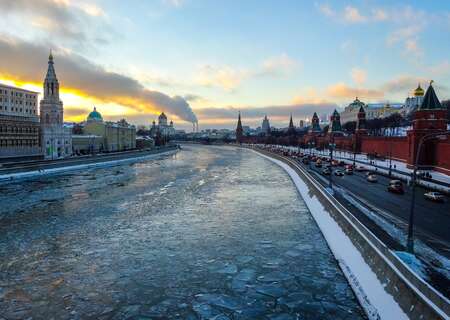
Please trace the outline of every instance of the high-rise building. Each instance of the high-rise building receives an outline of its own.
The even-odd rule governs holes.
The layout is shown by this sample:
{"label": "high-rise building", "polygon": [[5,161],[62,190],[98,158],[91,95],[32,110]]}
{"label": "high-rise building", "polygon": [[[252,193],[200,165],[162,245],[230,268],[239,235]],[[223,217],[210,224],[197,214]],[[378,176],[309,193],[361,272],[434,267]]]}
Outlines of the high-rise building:
{"label": "high-rise building", "polygon": [[264,120],[263,118],[261,130],[264,135],[269,135],[270,133],[270,125],[269,121],[267,117],[267,115],[265,115]]}
{"label": "high-rise building", "polygon": [[55,73],[53,57],[50,52],[48,63],[47,73],[43,84],[44,96],[40,103],[40,117],[42,137],[42,144],[44,151],[44,155],[46,159],[55,159],[67,157],[72,154],[72,144],[71,129],[64,126],[63,119],[63,104],[59,96],[59,83]]}
{"label": "high-rise building", "polygon": [[40,130],[39,119],[37,113],[37,105],[38,93],[6,85],[0,84],[0,158],[4,161],[12,160],[16,158],[38,158],[42,157],[42,150],[40,146]]}

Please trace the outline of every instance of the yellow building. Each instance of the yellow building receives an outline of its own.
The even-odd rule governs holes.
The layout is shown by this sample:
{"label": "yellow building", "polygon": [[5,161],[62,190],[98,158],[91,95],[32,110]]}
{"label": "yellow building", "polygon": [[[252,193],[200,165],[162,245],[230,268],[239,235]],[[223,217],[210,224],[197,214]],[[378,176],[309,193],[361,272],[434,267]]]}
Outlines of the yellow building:
{"label": "yellow building", "polygon": [[103,139],[103,150],[101,151],[107,152],[122,151],[136,148],[136,130],[135,126],[128,124],[125,119],[123,119],[117,122],[112,122],[104,121],[100,113],[99,113],[94,106],[94,110],[90,113],[84,126],[83,133],[89,135],[101,136]]}

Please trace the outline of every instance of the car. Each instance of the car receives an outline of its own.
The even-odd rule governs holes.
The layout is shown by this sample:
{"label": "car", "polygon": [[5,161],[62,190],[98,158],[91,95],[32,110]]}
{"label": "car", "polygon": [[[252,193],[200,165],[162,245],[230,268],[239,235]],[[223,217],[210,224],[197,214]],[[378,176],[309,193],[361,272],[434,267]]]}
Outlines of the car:
{"label": "car", "polygon": [[318,161],[315,163],[315,165],[317,168],[321,168],[322,167],[322,163]]}
{"label": "car", "polygon": [[345,164],[345,169],[349,169],[353,170],[353,165],[349,164],[347,164],[346,166]]}
{"label": "car", "polygon": [[424,194],[425,199],[432,201],[439,202],[444,202],[444,195],[438,192],[435,192],[431,191]]}
{"label": "car", "polygon": [[325,175],[330,175],[331,172],[330,169],[326,168],[322,170],[322,174]]}
{"label": "car", "polygon": [[303,158],[302,161],[304,164],[308,165],[310,162],[308,158]]}
{"label": "car", "polygon": [[345,166],[345,162],[342,160],[340,161],[339,162],[339,166]]}
{"label": "car", "polygon": [[374,174],[371,174],[367,175],[367,181],[374,183],[376,183],[378,180],[376,175]]}
{"label": "car", "polygon": [[334,173],[335,176],[344,176],[344,175],[343,171],[339,170],[335,170]]}
{"label": "car", "polygon": [[352,175],[353,174],[353,170],[350,168],[346,168],[345,170],[345,174],[350,175]]}
{"label": "car", "polygon": [[391,180],[387,188],[388,191],[394,193],[400,194],[404,194],[403,183],[399,180]]}
{"label": "car", "polygon": [[363,166],[356,166],[355,170],[359,172],[362,172],[368,170]]}
{"label": "car", "polygon": [[336,160],[334,160],[330,163],[334,166],[338,166],[339,164],[340,163]]}

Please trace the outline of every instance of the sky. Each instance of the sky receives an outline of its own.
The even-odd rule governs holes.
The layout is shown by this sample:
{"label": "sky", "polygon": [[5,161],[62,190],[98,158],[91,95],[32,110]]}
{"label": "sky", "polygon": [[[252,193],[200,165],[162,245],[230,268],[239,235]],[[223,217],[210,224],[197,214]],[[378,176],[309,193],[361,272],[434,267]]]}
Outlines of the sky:
{"label": "sky", "polygon": [[201,128],[235,128],[238,111],[241,111],[244,125],[258,126],[266,113],[273,126],[287,126],[291,112],[296,124],[301,119],[310,119],[313,112],[324,115],[343,108],[357,97],[364,102],[403,102],[420,83],[426,89],[431,79],[441,101],[450,97],[450,1],[383,1],[229,0],[225,1],[207,0],[97,0],[93,1],[57,0],[0,0],[0,82],[42,92],[42,83],[46,73],[48,54],[52,50],[65,109],[65,121],[83,121],[95,105],[106,120],[126,119],[137,125],[150,125],[163,110],[175,123],[176,128],[189,129],[196,120]]}

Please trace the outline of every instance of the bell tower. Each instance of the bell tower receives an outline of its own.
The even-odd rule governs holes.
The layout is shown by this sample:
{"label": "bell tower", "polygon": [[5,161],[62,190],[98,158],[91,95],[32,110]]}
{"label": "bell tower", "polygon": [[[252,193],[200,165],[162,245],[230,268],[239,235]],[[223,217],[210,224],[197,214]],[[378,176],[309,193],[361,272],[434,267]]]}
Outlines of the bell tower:
{"label": "bell tower", "polygon": [[60,100],[59,95],[59,83],[55,73],[53,57],[51,51],[48,60],[48,67],[46,76],[44,80],[43,87],[44,96],[40,103],[40,118],[41,126],[47,127],[50,126],[62,126],[63,122],[63,104]]}

